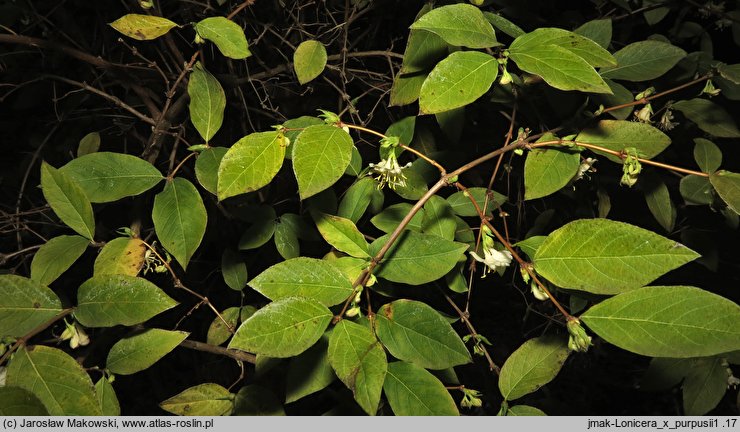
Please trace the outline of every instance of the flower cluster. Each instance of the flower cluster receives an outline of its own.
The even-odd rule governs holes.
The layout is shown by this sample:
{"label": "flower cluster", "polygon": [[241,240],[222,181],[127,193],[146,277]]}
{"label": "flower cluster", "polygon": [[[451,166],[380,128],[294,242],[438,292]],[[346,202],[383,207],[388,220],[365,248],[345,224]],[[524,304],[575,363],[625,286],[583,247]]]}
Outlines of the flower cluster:
{"label": "flower cluster", "polygon": [[70,324],[65,319],[65,329],[60,337],[62,341],[66,340],[70,340],[70,346],[73,350],[80,346],[87,346],[90,342],[89,336],[86,334],[82,326],[75,321],[74,323]]}
{"label": "flower cluster", "polygon": [[410,167],[411,163],[402,166],[398,162],[395,152],[390,152],[388,157],[376,164],[370,163],[369,166],[376,179],[379,183],[378,188],[381,189],[386,185],[393,189],[406,186],[406,177],[403,173],[403,169]]}
{"label": "flower cluster", "polygon": [[486,225],[483,228],[484,235],[482,237],[483,256],[482,258],[475,252],[471,250],[470,255],[477,261],[485,264],[486,267],[482,277],[485,277],[489,272],[508,267],[511,263],[513,256],[508,250],[497,250],[490,230]]}
{"label": "flower cluster", "polygon": [[642,169],[637,154],[637,150],[632,147],[624,149],[626,155],[623,162],[623,174],[620,183],[629,187],[631,187],[637,182],[638,176]]}
{"label": "flower cluster", "polygon": [[585,330],[581,325],[580,321],[576,318],[573,318],[567,321],[567,329],[569,333],[569,337],[568,346],[570,350],[578,352],[586,352],[592,344],[591,342],[592,338],[588,336]]}

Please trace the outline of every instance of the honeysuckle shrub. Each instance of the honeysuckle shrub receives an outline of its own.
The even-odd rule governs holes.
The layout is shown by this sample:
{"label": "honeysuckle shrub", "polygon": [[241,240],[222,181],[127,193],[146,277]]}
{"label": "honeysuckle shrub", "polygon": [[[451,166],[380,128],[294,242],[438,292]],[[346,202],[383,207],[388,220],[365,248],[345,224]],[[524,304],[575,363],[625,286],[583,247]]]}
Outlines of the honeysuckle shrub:
{"label": "honeysuckle shrub", "polygon": [[740,321],[737,240],[740,182],[735,154],[740,70],[737,60],[740,13],[735,2],[593,1],[589,2],[457,1],[195,2],[163,1],[0,3],[3,128],[3,273],[0,277],[0,415],[102,415],[171,413],[181,415],[333,414],[404,415],[676,414],[735,413],[738,380],[732,373],[740,361]]}

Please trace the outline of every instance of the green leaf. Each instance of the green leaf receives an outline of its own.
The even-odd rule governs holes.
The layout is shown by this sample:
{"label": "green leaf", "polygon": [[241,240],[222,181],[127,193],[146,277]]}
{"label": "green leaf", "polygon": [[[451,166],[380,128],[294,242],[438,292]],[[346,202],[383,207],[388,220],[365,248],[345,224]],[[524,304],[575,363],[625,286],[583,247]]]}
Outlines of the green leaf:
{"label": "green leaf", "polygon": [[0,276],[0,337],[22,337],[40,325],[62,312],[62,304],[56,294],[48,288],[38,282],[17,275],[5,274]]}
{"label": "green leaf", "polygon": [[62,171],[52,167],[45,162],[42,162],[41,171],[41,187],[44,196],[54,212],[62,222],[87,239],[92,240],[94,235],[95,225],[92,207],[85,193],[73,179]]}
{"label": "green leaf", "polygon": [[630,44],[615,53],[614,57],[617,61],[617,67],[601,68],[601,77],[613,79],[631,81],[645,81],[657,78],[666,73],[682,59],[687,55],[685,51],[668,43],[652,40],[647,40]]}
{"label": "green leaf", "polygon": [[280,222],[275,225],[274,232],[274,241],[276,248],[281,256],[286,260],[296,258],[300,256],[300,247],[297,232],[295,228],[292,224],[286,222],[281,218]]}
{"label": "green leaf", "polygon": [[[575,141],[595,145],[619,152],[623,151],[625,148],[632,147],[636,149],[639,157],[647,159],[651,159],[662,152],[672,142],[668,136],[656,128],[646,123],[618,120],[600,120],[596,126],[585,129],[578,134]],[[619,157],[593,149],[595,153],[603,155],[614,162],[622,164],[622,160]]]}
{"label": "green leaf", "polygon": [[282,405],[272,391],[259,385],[252,384],[241,388],[237,394],[234,403],[234,409],[232,415],[241,416],[286,416]]}
{"label": "green leaf", "polygon": [[190,75],[187,90],[190,97],[189,111],[191,120],[196,129],[207,144],[221,127],[223,120],[226,100],[224,91],[217,79],[205,69],[200,62],[196,62]]}
{"label": "green leaf", "polygon": [[434,235],[449,240],[454,240],[457,224],[455,218],[455,214],[450,204],[444,198],[434,195],[427,202],[423,207],[422,232],[425,234]]}
{"label": "green leaf", "polygon": [[288,297],[273,302],[259,310],[241,325],[229,344],[229,348],[238,349],[277,358],[293,357],[303,352],[314,344],[324,332],[334,315],[322,304],[316,300],[298,297]]}
{"label": "green leaf", "polygon": [[526,33],[518,26],[507,19],[499,15],[489,12],[483,12],[484,17],[490,22],[495,29],[500,31],[508,35],[513,38],[516,38]]}
{"label": "green leaf", "polygon": [[665,183],[656,176],[647,176],[643,178],[642,187],[644,191],[646,202],[650,211],[658,222],[667,232],[671,232],[674,227],[676,216],[676,210],[670,198],[670,195]]}
{"label": "green leaf", "polygon": [[722,153],[718,146],[711,141],[701,138],[695,138],[694,141],[695,145],[693,155],[694,153],[694,158],[702,171],[706,173],[712,173],[718,170],[722,162]]}
{"label": "green leaf", "polygon": [[97,132],[91,132],[84,136],[80,141],[78,147],[77,153],[77,157],[85,156],[85,155],[97,152],[100,146],[100,134]]}
{"label": "green leaf", "polygon": [[516,405],[509,408],[506,414],[508,416],[546,416],[546,414],[541,410],[537,408],[526,405]]}
{"label": "green leaf", "polygon": [[429,73],[420,71],[408,74],[398,74],[394,79],[390,94],[390,106],[401,106],[410,104],[414,102],[419,98],[420,90]]}
{"label": "green leaf", "polygon": [[404,52],[403,62],[399,74],[405,74],[422,73],[431,70],[437,62],[448,55],[449,45],[440,37],[436,34],[429,31],[419,29],[410,31],[405,51]]}
{"label": "green leaf", "polygon": [[[402,171],[406,177],[404,186],[397,186],[393,191],[402,198],[409,200],[419,200],[428,190],[427,183],[419,169],[420,165],[414,165]],[[377,189],[372,192],[377,193]]]}
{"label": "green leaf", "polygon": [[[399,203],[387,207],[380,213],[376,215],[371,219],[371,223],[377,228],[385,233],[391,233],[399,225],[402,220],[410,211],[413,206],[408,203]],[[421,232],[422,226],[422,222],[424,219],[424,209],[422,208],[416,213],[406,227],[406,229],[417,232]]]}
{"label": "green leaf", "polygon": [[527,34],[516,39],[510,46],[510,57],[521,70],[540,76],[548,84],[554,88],[567,91],[573,90],[596,93],[611,93],[610,88],[588,62],[565,48],[554,45],[546,45],[530,44],[524,49],[519,49],[516,42]]}
{"label": "green leaf", "polygon": [[607,49],[612,39],[612,19],[598,19],[596,20],[589,21],[572,31],[575,33],[588,38],[592,40],[605,49]]}
{"label": "green leaf", "polygon": [[323,71],[327,62],[327,53],[325,47],[321,42],[314,40],[308,40],[301,43],[296,49],[293,56],[293,66],[297,77],[300,84],[306,84],[319,76]]}
{"label": "green leaf", "polygon": [[345,170],[344,174],[356,177],[362,173],[363,167],[363,163],[362,156],[357,148],[353,145],[352,149],[351,158],[350,164],[348,166]]}
{"label": "green leaf", "polygon": [[152,214],[152,218],[157,236],[165,249],[172,254],[185,270],[195,251],[199,246],[205,233],[207,222],[207,213],[202,200],[195,186],[184,178],[177,177],[166,183],[164,190],[155,196]]}
{"label": "green leaf", "polygon": [[528,340],[508,357],[502,368],[499,378],[499,388],[505,400],[514,400],[537,390],[554,379],[558,374],[569,354],[569,350],[566,341],[558,337],[544,336]]}
{"label": "green leaf", "polygon": [[368,250],[368,244],[363,235],[351,220],[344,218],[316,212],[313,215],[317,227],[323,238],[331,245],[338,250],[352,256],[360,258],[370,257]]}
{"label": "green leaf", "polygon": [[517,37],[510,47],[510,50],[521,52],[527,52],[542,46],[549,46],[553,45],[562,48],[583,59],[591,66],[595,67],[606,66],[617,66],[616,61],[612,55],[593,40],[570,31],[557,28],[539,28],[529,33]]}
{"label": "green leaf", "polygon": [[591,330],[607,341],[623,349],[643,355],[655,357],[671,357],[682,358],[708,356],[740,349],[740,307],[732,301],[699,288],[684,286],[657,286],[644,288],[621,294],[606,300],[590,308],[581,318]]}
{"label": "green leaf", "polygon": [[513,245],[520,248],[526,255],[532,259],[541,245],[547,238],[546,236],[533,236],[518,242]]}
{"label": "green leaf", "polygon": [[[460,257],[468,247],[468,245],[447,240],[436,236],[421,234],[410,231],[404,231],[398,239],[388,251],[375,273],[376,276],[394,282],[404,283],[412,285],[420,285],[431,282],[442,277],[452,269]],[[376,256],[379,251],[388,240],[390,233],[375,240],[370,246],[370,256]]]}
{"label": "green leaf", "polygon": [[454,4],[433,9],[414,22],[410,28],[414,30],[425,30],[436,34],[449,44],[456,46],[463,46],[471,48],[486,48],[500,45],[496,40],[494,30],[481,11],[477,7],[467,4]]}
{"label": "green leaf", "polygon": [[524,169],[525,191],[524,200],[530,200],[545,197],[560,190],[570,182],[578,172],[580,164],[580,152],[565,148],[546,148],[544,149],[535,149],[529,152],[526,159]]}
{"label": "green leaf", "polygon": [[356,224],[366,211],[371,199],[373,193],[376,188],[377,184],[371,177],[362,177],[347,189],[340,203],[337,215],[350,220]]}
{"label": "green leaf", "polygon": [[353,292],[352,286],[342,272],[327,261],[304,257],[298,257],[274,265],[263,272],[249,282],[249,286],[272,300],[280,300],[290,297],[297,296],[312,299],[326,306],[332,306],[340,303],[347,299]]}
{"label": "green leaf", "polygon": [[209,192],[215,195],[217,194],[218,176],[219,167],[222,160],[228,149],[224,147],[209,147],[198,155],[195,164],[195,172],[198,182]]}
{"label": "green leaf", "polygon": [[253,224],[244,231],[239,241],[238,248],[242,250],[256,249],[265,244],[272,236],[275,230],[277,216],[273,207],[268,205],[250,206],[247,214],[249,221]]}
{"label": "green leaf", "polygon": [[234,404],[234,395],[229,392],[226,388],[214,383],[206,383],[189,388],[178,394],[160,403],[159,406],[164,410],[173,414],[191,416],[223,416],[231,414]]}
{"label": "green leaf", "polygon": [[469,104],[475,101],[489,90],[498,73],[498,64],[494,58],[487,54],[475,51],[459,51],[451,54],[436,65],[424,82],[421,88],[419,98],[420,114],[432,114],[458,108]]}
{"label": "green leaf", "polygon": [[12,387],[18,387],[31,392],[39,399],[51,416],[94,416],[102,414],[95,395],[93,384],[88,374],[76,360],[61,350],[41,345],[20,348],[14,355],[7,369],[7,378],[6,385]]}
{"label": "green leaf", "polygon": [[690,369],[683,382],[682,387],[684,415],[691,416],[701,416],[706,414],[717,406],[722,399],[726,392],[728,387],[728,375],[726,366],[723,366],[723,362],[721,358],[713,357],[715,358],[701,358],[693,361]]}
{"label": "green leaf", "polygon": [[603,219],[585,219],[571,222],[552,232],[538,249],[534,259],[534,267],[537,272],[559,287],[584,291],[599,294],[614,294],[639,288],[672,270],[699,257],[697,253],[677,242],[670,240],[652,232],[629,224]]}
{"label": "green leaf", "polygon": [[714,187],[718,194],[727,205],[731,209],[736,213],[740,214],[740,174],[730,172],[728,171],[722,170],[710,175],[709,180]]}
{"label": "green leaf", "polygon": [[281,135],[276,132],[264,132],[250,134],[237,141],[227,152],[224,156],[219,167],[217,193],[219,201],[230,197],[257,190],[268,184],[275,176],[283,164],[285,149]]}
{"label": "green leaf", "polygon": [[128,375],[147,369],[175,348],[188,337],[189,333],[178,331],[170,331],[152,328],[128,337],[121,339],[113,345],[107,356],[106,367],[115,374]]}
{"label": "green leaf", "polygon": [[174,27],[179,27],[176,23],[163,17],[139,14],[126,14],[109,25],[122,34],[137,40],[150,40],[155,39],[165,34]]}
{"label": "green leaf", "polygon": [[729,65],[725,64],[720,64],[717,69],[720,75],[724,78],[730,81],[735,84],[740,84],[740,64]]}
{"label": "green leaf", "polygon": [[393,123],[386,129],[385,134],[387,136],[394,136],[398,137],[401,143],[408,145],[413,141],[416,123],[416,116],[407,116]]}
{"label": "green leaf", "polygon": [[162,312],[179,304],[154,284],[144,279],[132,276],[107,274],[108,275],[96,275],[89,279],[80,286],[77,293],[78,303],[75,313],[76,319],[83,325],[87,327],[108,327],[119,325],[131,326],[141,323]]}
{"label": "green leaf", "polygon": [[119,401],[118,400],[114,389],[110,381],[104,376],[102,376],[95,385],[95,393],[103,416],[120,416],[121,414]]}
{"label": "green leaf", "polygon": [[144,265],[145,255],[148,248],[142,240],[137,238],[119,237],[108,242],[102,249],[95,260],[93,273],[95,276],[109,274],[119,274],[131,276],[136,276]]}
{"label": "green leaf", "polygon": [[243,59],[249,57],[251,53],[248,48],[248,44],[244,32],[240,26],[227,18],[221,17],[210,17],[200,21],[195,24],[195,29],[198,35],[202,38],[213,42],[224,56],[235,59]]}
{"label": "green leaf", "polygon": [[207,344],[220,345],[229,339],[232,335],[228,328],[223,321],[225,321],[234,329],[238,327],[239,322],[245,320],[256,312],[257,309],[252,306],[246,306],[241,308],[237,307],[231,307],[226,309],[220,313],[221,317],[215,317],[208,328],[207,337]]}
{"label": "green leaf", "polygon": [[707,205],[712,203],[713,199],[712,191],[714,190],[708,178],[694,175],[687,175],[681,179],[679,187],[680,192],[687,205]]}
{"label": "green leaf", "polygon": [[97,152],[76,158],[59,169],[77,183],[91,202],[96,203],[112,202],[125,197],[138,195],[150,189],[163,179],[161,173],[150,163],[137,157],[121,153],[103,152]]}
{"label": "green leaf", "polygon": [[394,413],[398,416],[455,416],[459,415],[456,404],[443,384],[429,372],[420,367],[410,363],[402,362],[393,362],[388,364],[388,369],[383,388],[389,404]]}
{"label": "green leaf", "polygon": [[19,387],[4,386],[0,388],[0,416],[49,416],[48,412],[40,400],[34,394],[29,391]]}
{"label": "green leaf", "polygon": [[692,364],[695,359],[686,359],[664,358],[657,357],[651,360],[649,366],[640,383],[640,389],[644,391],[664,391],[676,386],[683,380],[693,366]]}
{"label": "green leaf", "polygon": [[31,279],[38,281],[41,285],[49,285],[53,282],[73,264],[85,251],[90,242],[88,239],[80,236],[69,236],[63,235],[51,239],[40,248],[35,254],[31,266]]}
{"label": "green leaf", "polygon": [[[472,187],[467,189],[467,194],[462,191],[457,192],[449,196],[447,200],[456,214],[460,216],[471,217],[478,216],[475,206],[471,203],[470,196],[474,199],[482,211],[486,200],[487,189],[482,187]],[[495,191],[491,191],[488,200],[487,210],[490,211],[505,203],[508,199],[506,196]]]}
{"label": "green leaf", "polygon": [[423,302],[407,300],[397,300],[380,308],[376,315],[375,331],[379,339],[392,355],[400,360],[410,362],[427,369],[443,369],[468,363],[472,361],[470,354],[461,339],[446,320],[435,310]]}
{"label": "green leaf", "polygon": [[368,327],[345,320],[341,320],[335,327],[329,339],[328,359],[338,378],[352,391],[357,402],[368,415],[375,415],[380,399],[381,392],[387,369],[387,362],[386,355],[381,345]]}
{"label": "green leaf", "polygon": [[711,101],[699,98],[687,100],[682,100],[672,104],[672,108],[681,112],[687,118],[691,121],[697,124],[700,129],[716,137],[727,138],[736,138],[740,137],[740,132],[732,116],[721,106]]}
{"label": "green leaf", "polygon": [[305,199],[332,186],[344,173],[352,158],[353,141],[349,134],[342,129],[331,125],[324,124],[306,127],[297,137],[292,150],[293,169],[297,180],[301,200]]}
{"label": "green leaf", "polygon": [[[613,94],[601,94],[596,97],[597,101],[606,107],[610,107],[627,104],[634,101],[634,96],[630,90],[618,83],[609,79],[605,79],[605,81],[610,88]],[[634,108],[633,106],[625,106],[625,107],[608,112],[608,114],[618,120],[627,120],[632,113]]]}
{"label": "green leaf", "polygon": [[241,291],[246,285],[248,277],[247,267],[239,253],[231,249],[227,249],[223,251],[221,262],[222,276],[227,286],[236,291]]}
{"label": "green leaf", "polygon": [[295,358],[291,359],[288,369],[286,379],[287,385],[285,399],[285,403],[291,403],[325,388],[334,381],[336,377],[329,362],[328,357],[329,336],[326,332],[319,341],[313,346]]}

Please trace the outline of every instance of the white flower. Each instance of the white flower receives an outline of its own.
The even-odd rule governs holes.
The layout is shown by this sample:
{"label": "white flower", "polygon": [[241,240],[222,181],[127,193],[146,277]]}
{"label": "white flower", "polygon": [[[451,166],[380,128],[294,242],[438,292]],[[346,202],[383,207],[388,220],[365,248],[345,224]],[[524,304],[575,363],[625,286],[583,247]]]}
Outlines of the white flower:
{"label": "white flower", "polygon": [[489,271],[495,271],[499,268],[504,268],[510,265],[513,257],[511,253],[507,250],[499,251],[494,248],[486,248],[484,251],[484,257],[482,258],[476,253],[471,251],[470,254],[476,261],[484,263],[487,267],[484,271],[483,278]]}
{"label": "white flower", "polygon": [[403,173],[402,170],[411,166],[411,162],[403,166],[399,165],[395,155],[391,155],[388,159],[384,159],[377,164],[370,163],[369,166],[377,176],[375,177],[380,183],[378,188],[382,188],[387,184],[391,189],[395,189],[397,187],[406,187],[406,177]]}
{"label": "white flower", "polygon": [[593,164],[598,160],[594,158],[585,158],[582,162],[577,173],[573,181],[577,181],[584,177],[587,173],[597,171],[593,168]]}
{"label": "white flower", "polygon": [[549,299],[549,295],[535,283],[531,283],[531,291],[533,295],[537,300],[544,301],[548,299]]}

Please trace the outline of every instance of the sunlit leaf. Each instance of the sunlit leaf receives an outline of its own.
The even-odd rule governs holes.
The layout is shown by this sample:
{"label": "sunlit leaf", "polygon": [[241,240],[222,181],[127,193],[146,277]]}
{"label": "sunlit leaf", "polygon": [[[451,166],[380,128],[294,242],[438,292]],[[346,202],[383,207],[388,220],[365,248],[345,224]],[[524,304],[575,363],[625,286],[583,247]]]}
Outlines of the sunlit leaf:
{"label": "sunlit leaf", "polygon": [[327,306],[336,305],[347,299],[353,292],[351,285],[345,276],[328,261],[304,257],[298,257],[274,265],[263,272],[249,282],[249,286],[272,300],[279,300],[289,297],[298,296],[313,299]]}
{"label": "sunlit leaf", "polygon": [[585,291],[598,294],[616,294],[642,287],[664,274],[699,257],[697,253],[680,244],[652,232],[629,224],[603,219],[586,219],[571,222],[551,233],[538,249],[534,257],[534,267],[537,272],[559,287]]}
{"label": "sunlit leaf", "polygon": [[103,416],[120,416],[121,414],[120,405],[114,389],[111,383],[107,377],[102,376],[95,385],[95,393]]}
{"label": "sunlit leaf", "polygon": [[145,279],[131,276],[123,275],[104,274],[94,276],[79,287],[77,295],[78,303],[75,313],[76,319],[83,325],[89,327],[109,327],[117,325],[125,325],[129,326],[141,323],[160,313],[173,307],[178,304],[158,287]]}
{"label": "sunlit leaf", "polygon": [[298,297],[288,297],[273,302],[259,310],[241,325],[229,344],[229,348],[233,348],[277,358],[293,357],[301,353],[316,343],[324,332],[334,315],[323,305],[316,300]]}
{"label": "sunlit leaf", "polygon": [[189,111],[191,120],[196,129],[205,142],[208,143],[220,128],[222,124],[226,102],[224,91],[217,79],[206,70],[199,61],[194,66],[189,78],[187,91],[190,98]]}
{"label": "sunlit leaf", "polygon": [[185,270],[191,258],[199,246],[205,233],[207,222],[207,213],[200,195],[195,187],[187,180],[179,176],[166,183],[164,190],[155,196],[152,214],[152,218],[157,236],[166,250],[171,253]]}
{"label": "sunlit leaf", "polygon": [[393,362],[388,364],[388,371],[383,385],[383,389],[393,412],[398,416],[455,416],[459,415],[456,404],[442,382],[429,372],[422,368],[413,364],[405,362]]}
{"label": "sunlit leaf", "polygon": [[135,14],[128,14],[109,24],[119,32],[134,39],[141,40],[150,40],[155,39],[165,34],[171,29],[179,25],[165,18],[151,15]]}
{"label": "sunlit leaf", "polygon": [[106,366],[112,373],[122,375],[129,375],[147,369],[179,345],[190,334],[182,331],[169,331],[155,328],[151,328],[131,336],[123,338],[114,344],[107,355]]}
{"label": "sunlit leaf", "polygon": [[162,409],[173,414],[189,416],[220,416],[229,415],[232,411],[234,404],[234,395],[225,388],[215,383],[207,383],[191,387],[159,404]]}
{"label": "sunlit leaf", "polygon": [[51,319],[62,311],[62,303],[55,293],[39,282],[16,275],[5,274],[0,276],[0,336],[22,337],[38,326]]}
{"label": "sunlit leaf", "polygon": [[740,349],[740,307],[732,301],[699,288],[684,286],[656,286],[625,292],[591,307],[581,318],[591,330],[609,342],[621,348],[646,356],[682,358],[708,356]]}
{"label": "sunlit leaf", "polygon": [[380,307],[376,315],[376,325],[375,329],[378,337],[391,354],[398,359],[410,362],[428,369],[443,369],[471,362],[471,356],[461,339],[446,320],[436,311],[426,304],[421,302],[408,300],[398,300]]}
{"label": "sunlit leaf", "polygon": [[331,245],[338,250],[355,257],[369,257],[368,248],[368,244],[363,235],[351,220],[336,216],[329,215],[322,213],[313,214],[316,225],[323,238]]}
{"label": "sunlit leaf", "polygon": [[31,279],[35,280],[44,285],[49,285],[54,281],[72,265],[85,251],[90,242],[88,239],[80,236],[68,236],[64,235],[53,238],[44,244],[35,254],[31,266]]}
{"label": "sunlit leaf", "polygon": [[237,195],[257,190],[268,184],[275,176],[283,164],[285,149],[283,140],[277,132],[261,132],[245,136],[232,146],[222,158],[218,173],[218,199],[222,200]]}
{"label": "sunlit leaf", "polygon": [[438,7],[425,14],[411,26],[411,30],[425,30],[436,34],[449,44],[455,46],[463,46],[471,48],[486,48],[498,45],[492,26],[477,7],[463,3]]}
{"label": "sunlit leaf", "polygon": [[6,385],[13,387],[18,387],[31,392],[39,399],[51,416],[91,416],[102,415],[101,409],[96,398],[93,384],[88,374],[76,360],[61,350],[41,345],[20,348],[14,355],[7,369],[7,378]]}
{"label": "sunlit leaf", "polygon": [[44,197],[61,221],[85,238],[92,240],[94,235],[95,225],[92,207],[88,198],[82,188],[69,176],[62,171],[58,170],[43,162],[41,168],[41,187]]}
{"label": "sunlit leaf", "polygon": [[[597,125],[583,130],[576,136],[575,141],[595,145],[619,152],[631,147],[636,149],[639,157],[647,159],[651,159],[659,154],[671,143],[671,139],[658,129],[645,123],[619,120],[600,120]],[[596,150],[592,151],[602,155],[615,162],[621,164],[622,160],[616,156]]]}
{"label": "sunlit leaf", "polygon": [[565,340],[557,337],[543,336],[528,340],[509,356],[503,366],[499,378],[499,388],[503,397],[507,400],[514,400],[537,390],[554,379],[558,374],[569,354],[569,350]]}
{"label": "sunlit leaf", "polygon": [[77,183],[91,202],[95,203],[112,202],[125,197],[138,195],[150,189],[161,181],[163,177],[159,171],[149,162],[134,156],[120,153],[104,152],[96,152],[74,159],[59,169]]}
{"label": "sunlit leaf", "polygon": [[228,19],[223,17],[210,17],[202,20],[195,24],[195,29],[199,36],[214,43],[223,55],[235,59],[243,59],[249,57],[251,53],[248,48],[248,44],[244,32],[239,25]]}
{"label": "sunlit leaf", "polygon": [[297,180],[301,199],[305,199],[330,187],[343,175],[352,158],[353,141],[349,134],[340,128],[330,125],[307,126],[298,136],[292,146],[293,169]]}
{"label": "sunlit leaf", "polygon": [[337,376],[353,392],[355,400],[368,415],[375,415],[379,403],[387,368],[387,361],[385,352],[369,328],[343,319],[335,327],[330,337],[328,351],[328,359]]}
{"label": "sunlit leaf", "polygon": [[308,40],[301,43],[296,49],[293,56],[293,66],[300,84],[305,84],[311,81],[320,75],[323,71],[326,65],[327,59],[327,53],[325,47],[321,42],[314,40]]}
{"label": "sunlit leaf", "polygon": [[498,64],[493,57],[487,54],[475,51],[459,51],[451,54],[437,64],[423,83],[420,91],[419,104],[421,114],[431,114],[446,111],[467,105],[475,101],[489,90],[498,73]]}

